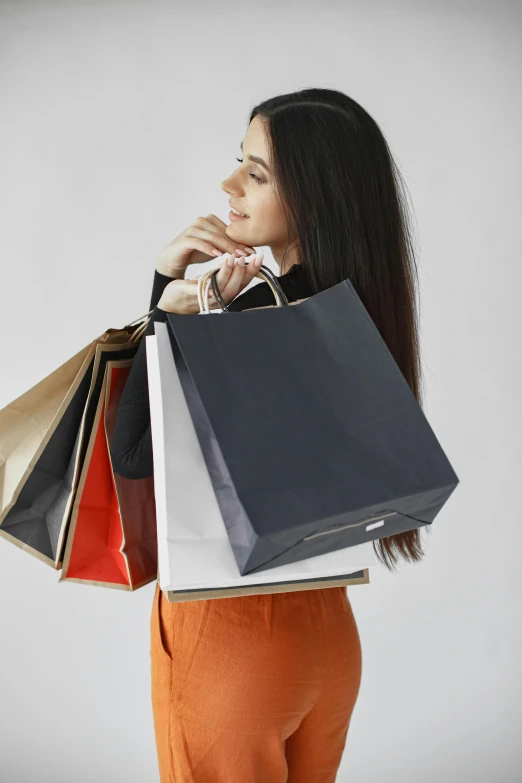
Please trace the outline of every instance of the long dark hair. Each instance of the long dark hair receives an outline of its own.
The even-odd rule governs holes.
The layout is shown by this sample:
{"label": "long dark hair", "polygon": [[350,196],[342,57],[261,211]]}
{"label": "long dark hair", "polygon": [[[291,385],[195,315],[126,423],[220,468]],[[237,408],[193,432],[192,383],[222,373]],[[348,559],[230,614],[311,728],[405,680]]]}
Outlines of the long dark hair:
{"label": "long dark hair", "polygon": [[[271,165],[289,229],[289,237],[297,248],[300,261],[316,293],[349,278],[418,401],[422,405],[416,266],[406,187],[378,123],[354,99],[337,90],[309,88],[268,99],[251,109],[249,123],[257,115],[264,119]],[[379,560],[391,570],[395,569],[399,554],[409,561],[420,561],[424,555],[420,540],[420,528],[373,541],[374,550]]]}

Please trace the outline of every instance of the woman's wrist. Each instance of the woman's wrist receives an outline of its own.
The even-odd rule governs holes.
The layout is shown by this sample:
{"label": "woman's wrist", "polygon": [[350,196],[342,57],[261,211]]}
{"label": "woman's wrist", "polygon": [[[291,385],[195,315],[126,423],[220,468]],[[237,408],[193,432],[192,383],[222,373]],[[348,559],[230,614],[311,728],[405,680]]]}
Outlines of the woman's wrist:
{"label": "woman's wrist", "polygon": [[170,267],[159,260],[156,265],[156,270],[160,273],[173,279],[184,279],[186,270],[186,267]]}

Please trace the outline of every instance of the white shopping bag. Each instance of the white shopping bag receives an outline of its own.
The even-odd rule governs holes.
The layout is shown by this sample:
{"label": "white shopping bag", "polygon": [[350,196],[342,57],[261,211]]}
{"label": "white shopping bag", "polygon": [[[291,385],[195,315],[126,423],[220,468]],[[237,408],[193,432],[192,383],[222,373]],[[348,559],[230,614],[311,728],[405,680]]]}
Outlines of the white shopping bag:
{"label": "white shopping bag", "polygon": [[[377,562],[371,541],[252,574],[240,575],[183,391],[172,352],[166,322],[155,322],[155,335],[145,336],[146,345],[153,454],[158,544],[158,580],[160,588],[173,600],[187,600],[234,595],[320,588],[369,582],[367,568]],[[358,573],[357,577],[351,579],[349,575]]]}

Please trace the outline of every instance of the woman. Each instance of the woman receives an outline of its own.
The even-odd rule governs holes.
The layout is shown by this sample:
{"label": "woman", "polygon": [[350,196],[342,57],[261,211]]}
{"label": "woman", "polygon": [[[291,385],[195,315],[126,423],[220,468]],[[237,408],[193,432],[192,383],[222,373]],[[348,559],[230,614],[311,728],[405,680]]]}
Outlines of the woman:
{"label": "woman", "polygon": [[[233,209],[246,215],[238,219],[231,212],[228,226],[214,215],[199,218],[168,245],[158,258],[149,309],[154,309],[146,334],[154,334],[154,320],[165,320],[167,312],[198,314],[197,280],[184,280],[186,267],[228,253],[217,274],[217,284],[230,311],[275,304],[273,293],[265,281],[241,293],[255,276],[263,259],[251,255],[255,246],[269,246],[281,272],[279,279],[289,301],[313,295],[349,277],[419,402],[419,360],[412,251],[399,174],[379,127],[361,106],[338,90],[309,89],[268,100],[252,110],[237,169],[221,185]],[[362,666],[359,634],[345,587],[175,603],[168,603],[156,583],[151,619],[152,704],[161,783],[334,783],[360,685]],[[141,341],[120,402],[111,451],[116,472],[130,479],[153,475],[153,464],[145,341]],[[377,556],[393,570],[399,555],[416,562],[423,556],[418,529],[374,542]],[[211,293],[210,308],[219,307]]]}

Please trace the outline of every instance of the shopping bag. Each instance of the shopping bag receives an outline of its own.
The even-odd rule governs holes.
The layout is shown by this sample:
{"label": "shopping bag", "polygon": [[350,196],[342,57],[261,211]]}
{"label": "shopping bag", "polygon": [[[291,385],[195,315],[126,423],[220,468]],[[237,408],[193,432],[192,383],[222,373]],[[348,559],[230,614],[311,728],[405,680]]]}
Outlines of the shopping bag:
{"label": "shopping bag", "polygon": [[110,451],[118,405],[132,364],[132,359],[118,361],[109,359],[105,365],[98,402],[74,501],[60,579],[94,585],[133,591],[157,578],[157,544],[155,510],[154,481],[152,476],[137,480],[127,479],[113,472]]}
{"label": "shopping bag", "polygon": [[[277,305],[236,312],[218,312],[210,319],[205,309],[196,317],[167,312],[166,322],[174,360],[240,573],[250,574],[430,525],[458,484],[458,478],[411,389],[349,279],[289,306],[281,290]],[[198,295],[213,274],[214,269],[198,279]]]}
{"label": "shopping bag", "polygon": [[75,490],[96,408],[101,381],[98,377],[102,348],[113,347],[113,358],[127,358],[134,355],[147,325],[149,313],[120,329],[110,328],[38,383],[0,411],[0,536],[56,569],[61,567],[64,547]]}
{"label": "shopping bag", "polygon": [[377,562],[371,543],[277,567],[261,574],[240,575],[210,477],[184,394],[170,347],[166,323],[155,321],[155,335],[146,336],[147,372],[148,376],[158,539],[158,580],[160,587],[170,600],[192,600],[315,588],[369,582],[367,568]]}
{"label": "shopping bag", "polygon": [[168,602],[184,602],[196,600],[205,600],[218,599],[243,595],[255,595],[269,593],[294,592],[303,590],[322,589],[344,586],[351,586],[370,583],[369,574],[369,568],[348,575],[333,577],[320,577],[313,579],[266,583],[257,583],[249,587],[242,585],[236,587],[185,591],[181,590],[172,590],[162,591]]}

